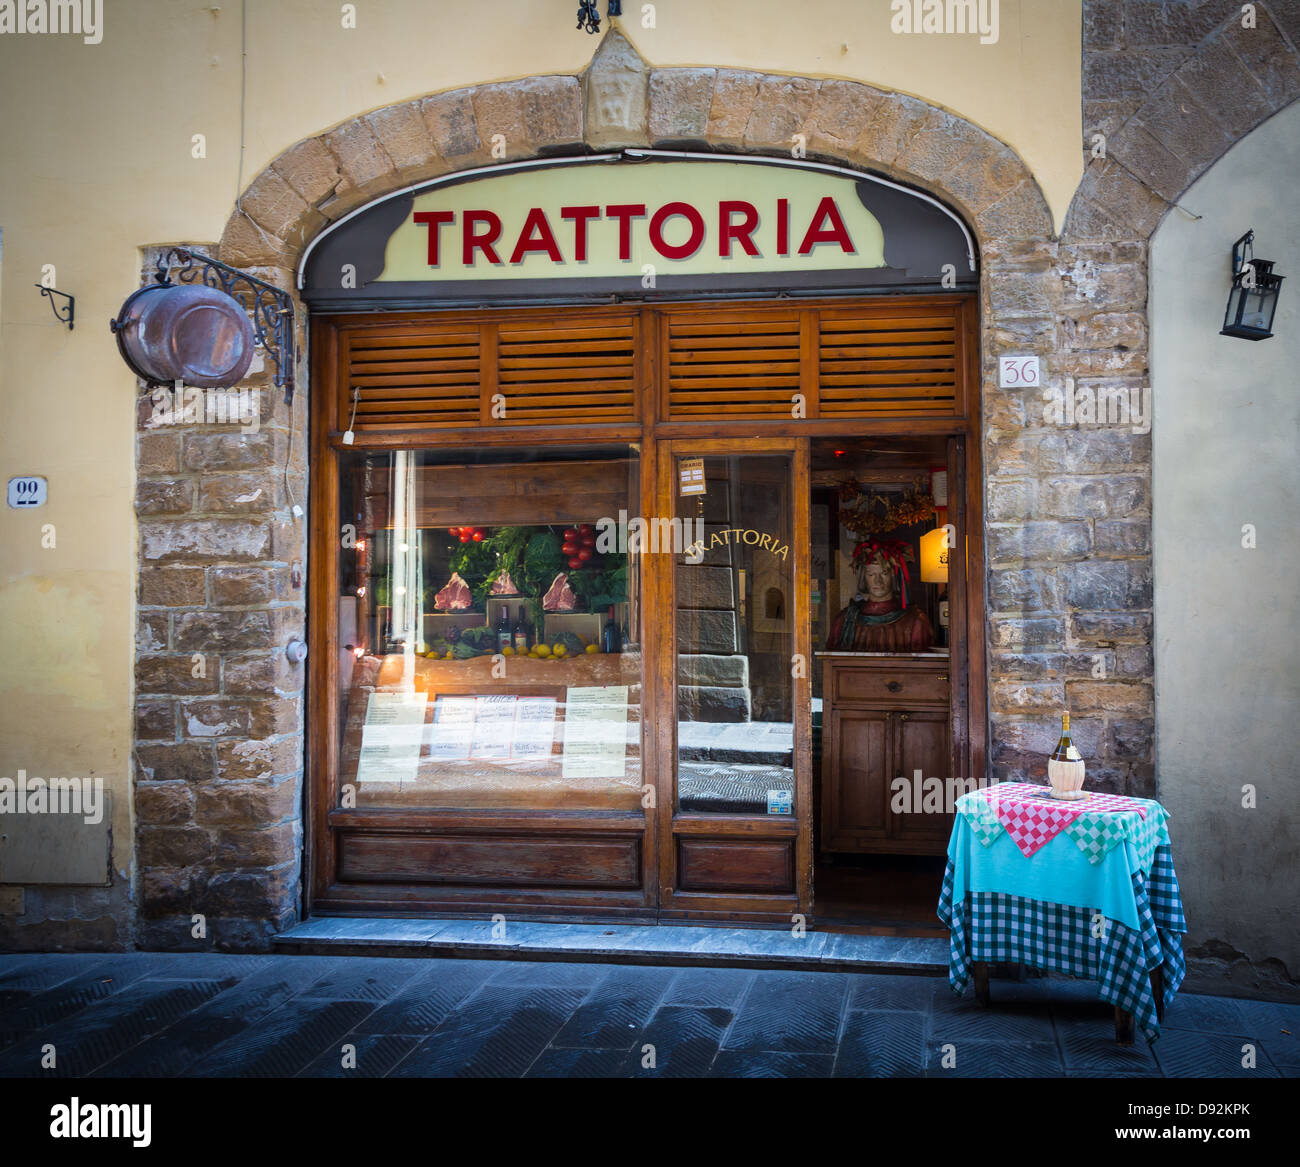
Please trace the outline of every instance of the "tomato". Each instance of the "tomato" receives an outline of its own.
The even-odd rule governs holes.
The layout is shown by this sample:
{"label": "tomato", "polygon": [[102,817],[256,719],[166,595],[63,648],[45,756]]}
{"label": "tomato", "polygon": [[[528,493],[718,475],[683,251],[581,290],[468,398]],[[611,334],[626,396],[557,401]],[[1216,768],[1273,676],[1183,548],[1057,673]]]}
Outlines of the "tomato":
{"label": "tomato", "polygon": [[461,533],[458,538],[460,543],[465,544],[470,542],[470,535],[463,533]]}
{"label": "tomato", "polygon": [[583,564],[583,560],[577,557],[573,557],[568,560],[568,565],[572,571],[580,568]]}
{"label": "tomato", "polygon": [[578,537],[579,531],[574,528],[566,528],[563,533],[563,537],[566,542]]}
{"label": "tomato", "polygon": [[482,530],[475,530],[472,535],[472,541],[477,543],[482,541],[484,537],[484,534]]}
{"label": "tomato", "polygon": [[449,530],[449,534],[453,536],[460,536],[462,528],[458,527],[450,527]]}
{"label": "tomato", "polygon": [[593,534],[580,536],[580,546],[588,548],[595,548],[596,536]]}
{"label": "tomato", "polygon": [[594,554],[590,547],[584,547],[577,552],[577,557],[579,561],[584,563],[590,560]]}
{"label": "tomato", "polygon": [[584,536],[589,535],[594,535],[595,527],[591,524],[581,524],[578,529],[580,534]]}
{"label": "tomato", "polygon": [[567,541],[561,546],[561,554],[567,556],[575,555],[579,549],[579,544]]}

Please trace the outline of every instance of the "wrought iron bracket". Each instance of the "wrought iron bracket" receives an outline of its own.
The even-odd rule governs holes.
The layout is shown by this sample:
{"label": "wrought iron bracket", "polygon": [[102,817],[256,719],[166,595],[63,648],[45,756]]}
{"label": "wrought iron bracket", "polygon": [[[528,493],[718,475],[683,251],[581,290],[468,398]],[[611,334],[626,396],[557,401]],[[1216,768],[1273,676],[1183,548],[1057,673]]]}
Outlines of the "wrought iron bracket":
{"label": "wrought iron bracket", "polygon": [[[52,310],[57,321],[61,323],[66,323],[70,331],[74,328],[75,308],[75,296],[38,283],[34,285],[40,290],[42,296],[50,300]],[[61,310],[59,304],[55,301],[54,297],[60,297],[66,302],[65,309]]]}
{"label": "wrought iron bracket", "polygon": [[293,301],[288,293],[247,273],[204,255],[181,248],[172,248],[158,258],[154,280],[161,285],[198,283],[221,290],[241,304],[250,317],[256,343],[275,364],[274,384],[284,390],[286,404],[291,404],[295,386],[295,342]]}

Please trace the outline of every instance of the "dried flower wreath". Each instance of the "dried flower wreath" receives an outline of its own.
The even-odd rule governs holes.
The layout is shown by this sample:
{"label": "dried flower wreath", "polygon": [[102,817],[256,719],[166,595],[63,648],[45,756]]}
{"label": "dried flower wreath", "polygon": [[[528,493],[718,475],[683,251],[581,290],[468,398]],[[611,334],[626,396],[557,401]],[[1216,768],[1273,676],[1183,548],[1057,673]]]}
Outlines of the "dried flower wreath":
{"label": "dried flower wreath", "polygon": [[864,489],[856,479],[850,478],[839,486],[840,507],[839,521],[843,527],[860,538],[867,538],[925,521],[936,513],[932,495],[926,492],[919,481],[905,490],[900,498]]}

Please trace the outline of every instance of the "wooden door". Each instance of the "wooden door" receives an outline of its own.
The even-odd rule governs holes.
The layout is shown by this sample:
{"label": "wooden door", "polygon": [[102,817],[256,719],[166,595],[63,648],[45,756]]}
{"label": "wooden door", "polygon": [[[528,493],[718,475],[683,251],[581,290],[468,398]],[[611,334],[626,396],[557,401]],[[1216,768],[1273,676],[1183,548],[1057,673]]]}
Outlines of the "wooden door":
{"label": "wooden door", "polygon": [[893,762],[889,782],[903,778],[908,796],[905,805],[909,808],[891,815],[891,838],[916,845],[934,844],[941,848],[948,838],[952,820],[944,814],[933,813],[933,803],[927,806],[924,800],[927,794],[933,796],[933,785],[927,792],[922,780],[936,780],[944,786],[939,797],[946,796],[947,785],[945,778],[950,772],[951,747],[949,713],[945,710],[913,711],[895,714]]}
{"label": "wooden door", "polygon": [[[690,554],[651,555],[651,585],[668,601],[659,624],[660,767],[658,784],[661,918],[726,914],[738,918],[770,918],[809,910],[811,903],[811,711],[808,573],[809,540],[808,447],[803,439],[739,439],[669,442],[660,447],[658,515],[681,520],[698,550]],[[697,468],[704,474],[683,489],[682,472]],[[788,813],[781,813],[783,789],[793,794]]]}
{"label": "wooden door", "polygon": [[869,849],[866,845],[886,840],[890,833],[889,795],[887,777],[894,748],[894,714],[886,710],[848,707],[832,709],[824,743],[823,826],[822,848],[828,851],[853,851]]}

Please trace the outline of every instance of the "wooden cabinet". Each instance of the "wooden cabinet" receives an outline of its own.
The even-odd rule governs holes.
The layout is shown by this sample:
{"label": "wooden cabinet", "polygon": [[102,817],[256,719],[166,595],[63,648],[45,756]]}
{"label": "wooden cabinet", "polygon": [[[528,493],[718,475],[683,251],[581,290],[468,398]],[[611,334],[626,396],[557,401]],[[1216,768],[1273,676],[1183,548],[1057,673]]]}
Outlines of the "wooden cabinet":
{"label": "wooden cabinet", "polygon": [[[936,813],[935,778],[944,786],[939,798],[946,799],[952,756],[949,709],[949,672],[947,659],[830,654],[823,657],[823,728],[821,792],[821,851],[828,852],[943,854],[953,821],[942,801]],[[893,807],[895,778],[902,777],[908,784],[898,811]],[[925,780],[931,796],[927,805]]]}

